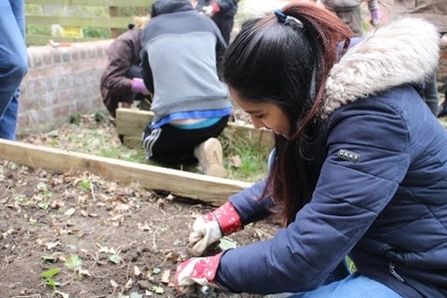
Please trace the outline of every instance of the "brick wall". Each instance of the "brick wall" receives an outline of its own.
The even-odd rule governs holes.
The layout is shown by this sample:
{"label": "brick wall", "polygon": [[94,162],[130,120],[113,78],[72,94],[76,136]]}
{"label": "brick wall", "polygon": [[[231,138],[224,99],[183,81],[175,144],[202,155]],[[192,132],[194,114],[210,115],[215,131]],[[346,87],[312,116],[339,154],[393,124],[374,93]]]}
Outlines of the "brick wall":
{"label": "brick wall", "polygon": [[51,46],[37,46],[28,48],[28,56],[29,70],[22,82],[19,109],[18,134],[43,130],[50,130],[62,122],[68,120],[70,115],[77,113],[85,113],[104,109],[99,90],[99,81],[102,73],[107,64],[106,50],[112,41],[110,40],[96,42],[74,43],[69,46],[61,46],[56,48]]}
{"label": "brick wall", "polygon": [[[54,48],[50,46],[34,47],[28,47],[29,63],[29,70],[21,85],[22,94],[19,99],[20,103],[18,130],[18,134],[31,132],[51,130],[62,122],[67,121],[72,114],[93,112],[99,110],[105,111],[99,91],[99,79],[107,63],[106,51],[112,40],[105,41],[78,43],[73,44],[69,47],[62,47]],[[442,94],[447,77],[447,43],[443,43],[441,57],[438,70],[438,85]]]}

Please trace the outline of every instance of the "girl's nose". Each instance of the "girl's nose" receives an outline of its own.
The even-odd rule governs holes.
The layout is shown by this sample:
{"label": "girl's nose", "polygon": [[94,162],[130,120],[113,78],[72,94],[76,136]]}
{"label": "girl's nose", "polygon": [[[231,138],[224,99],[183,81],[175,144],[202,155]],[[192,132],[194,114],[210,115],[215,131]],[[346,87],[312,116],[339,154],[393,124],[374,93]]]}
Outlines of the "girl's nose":
{"label": "girl's nose", "polygon": [[251,120],[254,127],[254,128],[258,129],[262,129],[264,126],[264,124],[260,120],[256,118],[251,116]]}

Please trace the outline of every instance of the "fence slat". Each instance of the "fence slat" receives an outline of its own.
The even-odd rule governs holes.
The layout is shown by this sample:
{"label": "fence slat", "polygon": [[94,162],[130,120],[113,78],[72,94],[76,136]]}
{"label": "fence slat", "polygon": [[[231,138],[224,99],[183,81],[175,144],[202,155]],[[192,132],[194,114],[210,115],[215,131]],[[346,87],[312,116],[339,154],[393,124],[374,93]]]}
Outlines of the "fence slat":
{"label": "fence slat", "polygon": [[[118,8],[134,8],[140,11],[142,9],[148,13],[152,4],[155,0],[25,0],[25,4],[41,5],[42,7],[51,6],[62,9],[66,7],[74,6],[103,7],[105,11],[110,13],[108,17],[87,16],[77,15],[71,16],[49,15],[33,14],[32,12],[26,13],[27,34],[26,39],[27,45],[45,45],[48,39],[54,39],[63,42],[81,42],[100,39],[87,36],[83,38],[75,38],[68,36],[45,36],[41,33],[46,31],[45,26],[56,24],[66,28],[70,27],[87,28],[85,27],[96,28],[105,28],[109,29],[112,38],[114,38],[127,28],[129,23],[133,21],[133,16],[124,17],[122,16],[115,16]],[[39,28],[44,28],[39,31],[33,28],[35,30],[28,30],[29,25]],[[111,11],[115,11],[115,15],[110,14]]]}
{"label": "fence slat", "polygon": [[126,0],[25,0],[25,4],[32,4],[49,5],[68,6],[72,5],[73,6],[77,5],[94,6],[101,6],[108,7],[106,6],[127,7],[140,7],[149,8],[154,1],[155,0],[130,0],[132,1]]}
{"label": "fence slat", "polygon": [[126,28],[129,23],[133,21],[133,17],[82,17],[60,16],[44,16],[26,15],[26,20],[28,25],[32,24],[35,25],[47,25],[58,24],[62,26],[92,27],[103,28]]}

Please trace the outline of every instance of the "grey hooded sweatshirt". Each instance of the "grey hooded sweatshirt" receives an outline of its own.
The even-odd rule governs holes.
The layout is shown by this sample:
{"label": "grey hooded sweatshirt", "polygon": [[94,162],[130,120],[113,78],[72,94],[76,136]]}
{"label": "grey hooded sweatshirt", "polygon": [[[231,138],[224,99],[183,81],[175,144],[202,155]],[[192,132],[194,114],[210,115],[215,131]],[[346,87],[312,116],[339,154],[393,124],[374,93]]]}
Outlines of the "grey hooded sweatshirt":
{"label": "grey hooded sweatshirt", "polygon": [[142,40],[143,48],[141,54],[143,70],[143,78],[146,86],[150,92],[154,94],[152,105],[152,109],[155,115],[154,122],[175,113],[209,110],[218,110],[227,109],[232,106],[229,101],[227,87],[219,80],[217,69],[220,58],[226,48],[226,44],[221,35],[220,31],[211,19],[197,12],[188,0],[158,0],[152,5],[151,20],[143,31]]}

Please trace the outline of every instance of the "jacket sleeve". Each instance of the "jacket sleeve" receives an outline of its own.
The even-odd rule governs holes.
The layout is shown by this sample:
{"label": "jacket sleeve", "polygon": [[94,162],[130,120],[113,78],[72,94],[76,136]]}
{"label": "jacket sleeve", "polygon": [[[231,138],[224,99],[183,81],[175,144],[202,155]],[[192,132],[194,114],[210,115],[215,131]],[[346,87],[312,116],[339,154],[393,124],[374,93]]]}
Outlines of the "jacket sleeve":
{"label": "jacket sleeve", "polygon": [[274,204],[270,197],[265,198],[261,199],[264,189],[266,185],[267,179],[264,179],[239,193],[232,196],[230,196],[229,200],[233,205],[237,211],[240,217],[241,223],[245,225],[264,218],[271,214],[270,209]]}
{"label": "jacket sleeve", "polygon": [[135,51],[130,47],[131,43],[121,39],[116,39],[111,45],[108,50],[109,65],[107,67],[106,71],[107,75],[104,79],[104,86],[111,92],[116,95],[122,95],[127,93],[131,93],[130,89],[131,87],[131,79],[126,77],[126,74],[132,63],[133,59],[132,55]]}
{"label": "jacket sleeve", "polygon": [[332,114],[327,143],[328,154],[323,164],[320,177],[310,202],[297,213],[296,218],[287,228],[279,230],[272,239],[226,251],[223,255],[216,277],[216,282],[231,291],[263,294],[306,291],[317,288],[351,250],[367,231],[378,215],[393,197],[409,166],[410,159],[407,128],[399,113],[389,106],[365,99],[362,103],[348,104]]}
{"label": "jacket sleeve", "polygon": [[368,9],[370,12],[377,11],[379,8],[378,0],[368,0]]}
{"label": "jacket sleeve", "polygon": [[154,87],[153,76],[151,68],[149,63],[147,49],[146,50],[147,45],[143,45],[142,49],[140,53],[141,62],[142,70],[142,75],[144,83],[146,87],[151,94],[154,94]]}

